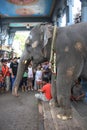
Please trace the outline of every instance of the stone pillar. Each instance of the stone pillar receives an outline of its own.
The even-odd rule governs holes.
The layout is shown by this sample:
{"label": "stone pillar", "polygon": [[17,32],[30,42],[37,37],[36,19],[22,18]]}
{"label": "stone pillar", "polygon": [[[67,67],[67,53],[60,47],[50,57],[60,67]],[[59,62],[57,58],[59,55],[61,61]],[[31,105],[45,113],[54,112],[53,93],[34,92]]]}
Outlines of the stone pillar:
{"label": "stone pillar", "polygon": [[8,44],[10,47],[11,51],[9,55],[10,58],[13,58],[14,53],[13,55],[14,51],[12,47],[13,42],[15,34],[15,32],[10,32],[10,29],[9,32]]}
{"label": "stone pillar", "polygon": [[2,44],[4,44],[7,36],[8,36],[8,25],[2,25],[1,28],[0,39]]}
{"label": "stone pillar", "polygon": [[8,44],[11,46],[13,42],[15,34],[15,32],[10,32],[9,35]]}
{"label": "stone pillar", "polygon": [[59,12],[58,13],[56,21],[57,21],[57,26],[61,27],[62,25],[63,20],[62,22],[64,14],[64,13],[62,9],[61,9],[57,11]]}
{"label": "stone pillar", "polygon": [[57,25],[57,17],[56,14],[53,18],[53,22],[52,23],[54,26]]}
{"label": "stone pillar", "polygon": [[87,0],[80,0],[81,2],[81,20],[82,22],[86,22],[87,20]]}
{"label": "stone pillar", "polygon": [[75,0],[67,0],[66,7],[66,24],[68,25],[73,24],[73,18],[72,13],[72,9],[74,1]]}
{"label": "stone pillar", "polygon": [[0,28],[0,46],[2,44],[1,39],[1,25]]}
{"label": "stone pillar", "polygon": [[57,24],[60,28],[61,27],[62,21],[62,17],[60,17],[59,19],[58,17]]}

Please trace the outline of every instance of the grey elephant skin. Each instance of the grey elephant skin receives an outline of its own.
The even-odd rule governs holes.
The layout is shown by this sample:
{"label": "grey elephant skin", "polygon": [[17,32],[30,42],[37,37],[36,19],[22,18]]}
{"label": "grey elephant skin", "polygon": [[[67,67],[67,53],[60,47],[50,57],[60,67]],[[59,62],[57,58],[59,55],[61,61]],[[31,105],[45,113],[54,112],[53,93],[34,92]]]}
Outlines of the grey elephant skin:
{"label": "grey elephant skin", "polygon": [[[87,79],[87,23],[79,23],[70,26],[62,27],[58,27],[57,29],[56,40],[54,46],[56,53],[56,59],[57,63],[56,64],[57,68],[57,72],[56,85],[52,87],[52,95],[55,102],[57,102],[58,106],[60,107],[60,111],[59,114],[62,119],[62,116],[67,117],[71,117],[72,113],[71,104],[70,102],[71,86],[75,79],[76,79],[80,76],[85,77],[83,78]],[[43,62],[45,58],[50,59],[51,46],[53,31],[54,27],[51,25],[39,25],[37,26],[36,26],[32,29],[28,38],[26,41],[25,45],[25,49],[20,59],[20,63],[19,63],[17,76],[15,82],[14,87],[18,89],[19,83],[22,77],[24,70],[27,65],[28,64],[24,63],[25,61],[30,60],[33,58],[33,63],[34,67],[38,65],[38,63],[39,63]]]}

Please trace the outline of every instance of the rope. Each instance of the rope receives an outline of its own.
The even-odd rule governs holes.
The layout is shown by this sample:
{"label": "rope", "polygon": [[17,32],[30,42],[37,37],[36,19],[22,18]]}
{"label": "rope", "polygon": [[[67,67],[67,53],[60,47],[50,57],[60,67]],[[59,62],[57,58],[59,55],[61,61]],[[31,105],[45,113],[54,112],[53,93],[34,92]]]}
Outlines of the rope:
{"label": "rope", "polygon": [[54,52],[53,59],[54,63],[53,61],[53,73],[56,74],[56,53]]}
{"label": "rope", "polygon": [[53,55],[54,49],[54,44],[56,35],[57,29],[56,25],[54,26],[53,35],[51,47],[51,53],[50,58],[50,62],[52,62]]}
{"label": "rope", "polygon": [[51,47],[51,51],[50,60],[52,71],[52,72],[56,74],[56,52],[55,54],[54,50],[55,52],[54,47],[55,40],[56,38],[57,26],[56,25],[54,26],[53,35]]}

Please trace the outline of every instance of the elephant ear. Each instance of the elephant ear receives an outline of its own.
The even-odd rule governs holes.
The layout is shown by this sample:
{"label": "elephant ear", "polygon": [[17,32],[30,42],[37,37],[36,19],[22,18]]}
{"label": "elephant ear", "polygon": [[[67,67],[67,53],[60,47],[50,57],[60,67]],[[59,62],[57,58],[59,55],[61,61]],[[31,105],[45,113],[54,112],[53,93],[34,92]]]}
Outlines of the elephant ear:
{"label": "elephant ear", "polygon": [[46,46],[48,42],[48,39],[52,37],[52,25],[44,25],[43,29],[44,35],[44,46]]}
{"label": "elephant ear", "polygon": [[[49,38],[53,37],[52,36],[52,32],[53,28],[52,25],[44,25],[42,26],[41,27],[41,34],[45,35],[44,36],[43,43],[42,53],[45,58],[46,58],[47,54],[47,50],[46,46],[48,42]],[[43,37],[43,36],[42,35],[42,37]]]}

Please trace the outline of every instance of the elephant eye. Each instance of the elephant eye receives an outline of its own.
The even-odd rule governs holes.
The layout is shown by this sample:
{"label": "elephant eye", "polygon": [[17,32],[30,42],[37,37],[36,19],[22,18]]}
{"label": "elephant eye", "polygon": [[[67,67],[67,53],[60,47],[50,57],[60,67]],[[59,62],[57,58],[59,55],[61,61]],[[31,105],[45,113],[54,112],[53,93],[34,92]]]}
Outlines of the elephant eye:
{"label": "elephant eye", "polygon": [[34,58],[33,59],[33,55],[31,58],[32,62]]}
{"label": "elephant eye", "polygon": [[30,43],[28,46],[29,47],[31,47]]}

